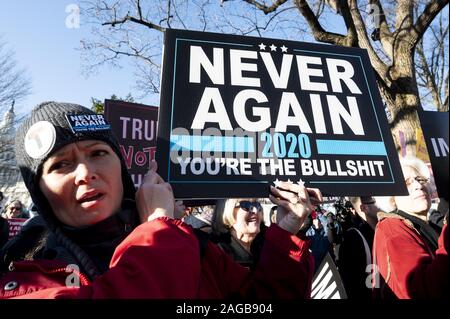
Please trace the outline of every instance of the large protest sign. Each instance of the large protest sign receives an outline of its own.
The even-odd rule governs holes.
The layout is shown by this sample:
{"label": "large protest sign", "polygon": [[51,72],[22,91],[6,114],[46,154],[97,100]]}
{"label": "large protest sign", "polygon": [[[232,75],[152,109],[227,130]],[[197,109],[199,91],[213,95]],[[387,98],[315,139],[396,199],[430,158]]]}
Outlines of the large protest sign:
{"label": "large protest sign", "polygon": [[439,196],[448,199],[449,167],[449,116],[448,112],[443,112],[421,111],[419,114],[421,125],[431,163],[434,178]]}
{"label": "large protest sign", "polygon": [[378,195],[407,194],[393,142],[368,56],[364,50],[281,40],[175,30],[166,30],[165,40],[157,154],[160,175],[172,185],[176,196],[180,198],[267,197],[269,184],[278,179],[304,183],[309,187],[319,187],[325,195]]}
{"label": "large protest sign", "polygon": [[313,278],[312,283],[311,299],[346,299],[347,297],[346,292],[344,287],[339,273],[334,262],[329,253],[327,253],[317,270]]}
{"label": "large protest sign", "polygon": [[155,158],[158,110],[158,108],[135,103],[113,100],[105,100],[105,116],[118,140],[120,145],[120,149],[125,161],[130,174],[136,187],[140,185],[143,177],[148,171],[150,163]]}

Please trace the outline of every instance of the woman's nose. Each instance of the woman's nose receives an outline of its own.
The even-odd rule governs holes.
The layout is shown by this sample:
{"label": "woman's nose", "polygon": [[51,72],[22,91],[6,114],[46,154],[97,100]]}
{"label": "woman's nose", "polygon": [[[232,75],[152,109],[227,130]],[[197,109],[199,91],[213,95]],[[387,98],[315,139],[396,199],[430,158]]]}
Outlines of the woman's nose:
{"label": "woman's nose", "polygon": [[79,185],[87,183],[91,180],[93,180],[97,178],[95,171],[93,167],[87,163],[82,162],[84,163],[78,163],[75,172],[75,185]]}

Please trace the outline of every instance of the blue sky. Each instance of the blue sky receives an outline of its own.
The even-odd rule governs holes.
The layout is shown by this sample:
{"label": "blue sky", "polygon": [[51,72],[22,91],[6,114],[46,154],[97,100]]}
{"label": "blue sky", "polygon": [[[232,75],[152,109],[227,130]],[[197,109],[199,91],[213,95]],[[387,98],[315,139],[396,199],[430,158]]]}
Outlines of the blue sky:
{"label": "blue sky", "polygon": [[[10,49],[14,50],[16,60],[19,66],[26,68],[32,82],[32,93],[26,100],[16,104],[16,113],[21,114],[26,113],[36,105],[44,101],[52,100],[77,103],[89,107],[91,96],[102,100],[110,97],[113,93],[124,98],[129,92],[135,97],[140,94],[134,88],[133,67],[124,61],[122,68],[102,67],[97,73],[86,78],[81,71],[81,63],[80,52],[75,49],[79,46],[79,41],[89,35],[89,25],[83,25],[82,16],[80,22],[80,28],[66,28],[66,19],[69,14],[65,12],[66,6],[77,2],[73,0],[48,0],[30,1],[18,0],[16,1],[3,1],[0,5],[0,35]],[[155,102],[148,98],[137,101],[145,104]]]}

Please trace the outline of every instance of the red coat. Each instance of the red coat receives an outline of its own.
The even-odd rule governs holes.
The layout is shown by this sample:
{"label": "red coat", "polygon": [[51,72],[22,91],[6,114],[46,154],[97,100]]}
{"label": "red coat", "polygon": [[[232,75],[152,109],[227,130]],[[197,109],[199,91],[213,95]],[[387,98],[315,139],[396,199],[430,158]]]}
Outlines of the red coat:
{"label": "red coat", "polygon": [[[449,249],[449,228],[444,224],[438,243],[438,248],[435,252],[430,249],[423,238],[414,228],[410,222],[395,214],[385,214],[384,216],[393,215],[378,222],[376,229],[373,247],[374,264],[378,266],[380,281],[375,292],[375,297],[388,298],[413,299],[430,298],[441,298],[448,295],[449,265],[448,253]],[[376,274],[372,279],[377,279]]]}
{"label": "red coat", "polygon": [[201,259],[198,240],[191,227],[178,220],[159,218],[153,221],[142,224],[133,231],[116,249],[111,261],[109,270],[93,282],[89,282],[84,275],[80,274],[80,287],[67,287],[65,283],[68,276],[73,274],[66,272],[65,264],[54,261],[42,260],[15,262],[9,272],[0,277],[0,298],[180,298],[222,298],[237,294],[243,297],[260,298],[308,298],[310,294],[313,269],[313,260],[309,250],[309,242],[294,236],[275,225],[271,226],[267,231],[265,244],[256,270],[252,273],[237,264],[219,248],[209,242],[204,255]]}

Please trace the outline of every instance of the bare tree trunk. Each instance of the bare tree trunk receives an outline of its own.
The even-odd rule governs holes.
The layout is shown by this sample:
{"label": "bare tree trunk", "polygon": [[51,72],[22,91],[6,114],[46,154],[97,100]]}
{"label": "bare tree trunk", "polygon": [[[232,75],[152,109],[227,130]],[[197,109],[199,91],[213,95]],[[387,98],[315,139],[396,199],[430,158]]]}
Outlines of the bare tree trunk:
{"label": "bare tree trunk", "polygon": [[414,53],[405,43],[403,48],[399,44],[399,48],[395,50],[394,65],[389,71],[389,75],[392,80],[390,87],[390,94],[393,99],[385,101],[392,116],[392,120],[390,126],[398,151],[400,151],[400,146],[405,146],[407,155],[416,155],[416,130],[420,128],[420,123],[418,117],[417,111],[422,109],[415,74]]}
{"label": "bare tree trunk", "polygon": [[[302,15],[309,27],[309,31],[316,41],[349,47],[358,47],[366,50],[376,75],[376,80],[382,96],[391,114],[390,127],[399,151],[403,143],[407,154],[416,154],[416,133],[420,126],[417,111],[422,109],[416,74],[414,56],[416,47],[435,18],[448,4],[450,0],[430,0],[425,2],[406,0],[389,1],[375,0],[364,1],[371,6],[369,12],[364,8],[363,1],[352,0],[313,1],[301,0],[288,1],[284,0],[263,1],[259,0],[242,0],[270,18],[264,28],[258,28],[257,17],[253,11],[251,15],[239,14],[243,21],[253,20],[256,31],[264,30],[271,21],[294,8]],[[109,14],[110,21],[102,21],[102,25],[117,27],[126,24],[132,24],[152,30],[164,31],[163,21],[169,27],[175,27],[176,20],[182,27],[186,27],[181,17],[177,15],[177,5],[172,1],[167,2],[168,10],[160,10],[166,13],[158,23],[151,22],[141,8],[142,4],[139,0],[129,1],[134,3],[138,13],[135,17],[131,14],[134,10],[122,10],[126,15],[117,14],[121,9],[118,1],[113,5],[107,5],[105,1],[92,0],[93,7]],[[86,48],[108,48],[108,52],[114,55],[103,59],[108,61],[123,55],[127,56],[140,57],[156,67],[151,71],[157,70],[154,56],[147,46],[139,50],[135,48],[125,53],[120,45],[114,48],[108,43],[102,46],[86,46]],[[345,25],[345,31],[334,32],[334,26],[327,30],[327,23],[320,18],[325,6],[329,6],[332,12],[341,17]],[[448,109],[448,73],[444,69],[439,69],[440,79],[436,83],[442,96],[443,107]],[[204,13],[207,1],[200,5],[202,16],[201,21],[206,21]],[[236,5],[239,1],[229,1],[229,7]],[[314,11],[312,5],[318,5],[318,9]],[[205,22],[203,30],[207,29]]]}

